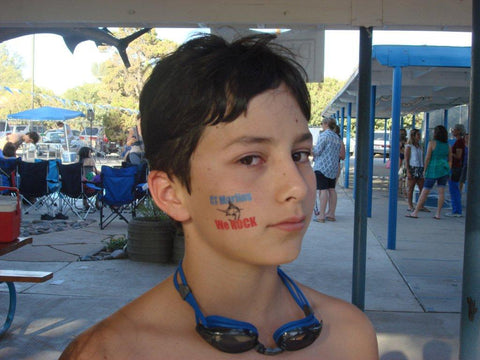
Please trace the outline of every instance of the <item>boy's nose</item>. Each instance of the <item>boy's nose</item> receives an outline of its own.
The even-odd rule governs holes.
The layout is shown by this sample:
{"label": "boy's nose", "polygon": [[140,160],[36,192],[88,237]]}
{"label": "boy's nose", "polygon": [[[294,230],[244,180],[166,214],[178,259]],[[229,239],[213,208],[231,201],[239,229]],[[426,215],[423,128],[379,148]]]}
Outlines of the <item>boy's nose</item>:
{"label": "boy's nose", "polygon": [[280,166],[276,176],[276,182],[278,182],[277,189],[277,200],[281,202],[288,201],[299,201],[304,199],[308,192],[308,185],[305,172],[301,172],[299,168],[295,162],[291,161],[284,163]]}

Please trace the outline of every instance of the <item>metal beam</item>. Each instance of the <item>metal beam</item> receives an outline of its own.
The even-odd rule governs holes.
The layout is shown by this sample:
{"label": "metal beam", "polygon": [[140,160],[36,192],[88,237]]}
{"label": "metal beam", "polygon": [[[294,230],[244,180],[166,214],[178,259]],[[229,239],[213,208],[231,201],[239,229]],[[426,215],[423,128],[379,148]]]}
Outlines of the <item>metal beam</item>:
{"label": "metal beam", "polygon": [[360,27],[360,33],[359,76],[359,91],[357,116],[356,137],[355,166],[355,181],[354,230],[352,296],[352,303],[362,310],[365,308],[365,281],[366,259],[367,221],[368,173],[370,109],[371,85],[372,37],[372,28]]}
{"label": "metal beam", "polygon": [[480,156],[479,152],[480,146],[480,41],[480,0],[474,0],[472,8],[473,20],[472,43],[472,68],[469,129],[470,136],[468,166],[468,180],[465,231],[465,235],[462,295],[461,303],[460,360],[471,360],[480,359],[480,314],[478,310],[480,304],[480,188],[472,185],[480,182]]}
{"label": "metal beam", "polygon": [[396,246],[397,205],[398,183],[399,155],[399,139],[401,100],[402,74],[402,67],[394,67],[393,80],[392,115],[392,128],[390,140],[390,168],[389,191],[389,205],[388,228],[388,233],[387,248],[391,250],[395,250]]}

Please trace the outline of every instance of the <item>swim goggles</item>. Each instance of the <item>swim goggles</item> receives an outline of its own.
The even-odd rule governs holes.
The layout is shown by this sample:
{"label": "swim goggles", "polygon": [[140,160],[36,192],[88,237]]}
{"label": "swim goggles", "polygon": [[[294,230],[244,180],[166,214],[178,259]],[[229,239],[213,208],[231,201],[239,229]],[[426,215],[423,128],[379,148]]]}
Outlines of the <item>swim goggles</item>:
{"label": "swim goggles", "polygon": [[[303,319],[290,322],[277,329],[272,336],[278,348],[267,348],[258,341],[258,331],[255,326],[249,323],[214,315],[205,317],[201,311],[198,304],[187,283],[181,260],[173,279],[174,285],[184,300],[191,305],[194,310],[196,319],[196,330],[203,339],[218,350],[229,353],[240,353],[254,349],[261,354],[270,355],[275,355],[285,351],[293,351],[302,349],[312,344],[318,337],[322,329],[322,321],[317,320],[307,299],[295,283],[278,267],[278,274],[296,302],[306,315]],[[180,276],[181,284],[178,283],[178,275]]]}

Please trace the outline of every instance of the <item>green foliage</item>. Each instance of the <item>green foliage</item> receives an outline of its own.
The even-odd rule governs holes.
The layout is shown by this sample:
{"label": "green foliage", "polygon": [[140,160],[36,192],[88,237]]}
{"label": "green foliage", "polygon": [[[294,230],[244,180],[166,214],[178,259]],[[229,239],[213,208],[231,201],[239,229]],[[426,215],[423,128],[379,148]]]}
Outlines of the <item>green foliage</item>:
{"label": "green foliage", "polygon": [[[91,84],[86,84],[66,91],[63,97],[68,100],[100,105],[107,105],[104,109],[95,108],[94,126],[103,126],[107,137],[112,141],[120,142],[125,140],[128,128],[134,125],[136,114],[131,114],[108,107],[108,105],[118,108],[137,109],[140,92],[156,61],[162,58],[177,48],[178,44],[171,41],[158,39],[154,29],[133,41],[126,50],[131,64],[130,68],[126,69],[116,49],[109,47],[102,47],[101,51],[111,54],[110,59],[102,63],[93,65],[92,72],[96,75],[98,82]],[[28,79],[23,79],[21,71],[23,64],[21,57],[9,54],[5,46],[0,44],[0,84],[21,90],[21,93],[4,91],[0,92],[0,119],[4,118],[9,114],[32,108],[31,83]],[[65,107],[62,103],[51,98],[47,99],[37,95],[33,100],[33,107],[50,106]],[[136,31],[135,27],[130,29],[120,28],[113,34],[120,39]],[[90,125],[85,119],[71,121],[72,128],[81,129]],[[35,93],[55,95],[51,91],[35,88]]]}
{"label": "green foliage", "polygon": [[[92,126],[103,126],[108,140],[123,143],[126,138],[126,131],[135,124],[136,114],[131,114],[121,111],[115,108],[137,109],[140,93],[144,83],[150,74],[156,62],[175,50],[179,46],[175,42],[158,39],[154,29],[133,41],[127,48],[127,52],[131,65],[127,70],[115,48],[109,47],[100,47],[100,50],[111,55],[107,61],[93,65],[92,71],[98,81],[92,84],[85,84],[66,91],[62,96],[67,100],[100,105],[106,105],[104,108],[95,107],[95,119]],[[18,56],[11,56],[4,45],[0,45],[0,84],[21,90],[22,93],[10,93],[6,91],[0,92],[0,119],[5,118],[8,114],[25,110],[32,107],[31,82],[22,78],[21,70],[23,65],[22,59]],[[321,114],[335,95],[343,86],[344,82],[327,77],[323,83],[307,83],[311,98],[312,106],[311,126],[319,126],[322,118]],[[33,99],[35,107],[48,106],[65,107],[60,101],[55,103],[54,97],[48,99],[37,95]],[[71,122],[72,128],[80,130],[91,125],[86,119],[76,119]],[[139,29],[133,28],[118,28],[114,33],[115,37],[122,38]],[[55,95],[50,91],[35,87],[35,94]],[[47,129],[54,124],[46,124]]]}
{"label": "green foliage", "polygon": [[105,245],[105,250],[109,252],[120,249],[123,249],[127,243],[127,238],[123,235],[112,235],[107,239],[102,240],[102,241]]}
{"label": "green foliage", "polygon": [[345,82],[340,81],[336,79],[330,78],[326,78],[323,83],[308,83],[307,86],[310,94],[312,106],[310,126],[320,126],[322,119],[322,113],[329,103],[343,86],[344,86]]}
{"label": "green foliage", "polygon": [[[105,62],[95,67],[94,71],[100,83],[98,90],[99,103],[108,104],[113,106],[134,109],[138,108],[138,104],[140,93],[144,83],[150,74],[155,64],[155,60],[160,59],[177,48],[178,44],[168,40],[159,40],[154,29],[134,41],[128,46],[127,52],[131,65],[127,70],[123,64],[118,52],[114,51],[111,58]],[[110,111],[98,115],[104,126],[106,135],[110,140],[120,142],[124,141],[126,137],[125,132],[134,125],[136,116],[117,111],[118,112]],[[118,38],[122,38],[138,30],[134,28],[130,29],[121,28],[113,34]],[[105,48],[104,51],[110,51],[110,48]]]}
{"label": "green foliage", "polygon": [[158,207],[153,200],[149,194],[144,200],[137,208],[136,210],[137,216],[140,215],[141,217],[150,218],[154,218],[160,220],[170,220],[170,217],[164,212],[160,209]]}
{"label": "green foliage", "polygon": [[0,44],[0,62],[1,66],[0,77],[0,84],[9,84],[13,85],[19,84],[23,82],[22,71],[23,63],[22,59],[14,54],[13,56],[9,54],[7,47],[3,44]]}

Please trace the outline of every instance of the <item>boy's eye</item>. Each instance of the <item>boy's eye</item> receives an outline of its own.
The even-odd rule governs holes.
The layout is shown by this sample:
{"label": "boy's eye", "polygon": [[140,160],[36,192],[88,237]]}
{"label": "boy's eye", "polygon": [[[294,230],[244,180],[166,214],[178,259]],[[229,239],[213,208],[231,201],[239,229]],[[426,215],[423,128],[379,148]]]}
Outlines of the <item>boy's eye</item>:
{"label": "boy's eye", "polygon": [[241,164],[249,166],[254,166],[260,164],[261,160],[260,156],[253,155],[249,155],[244,157],[239,160]]}
{"label": "boy's eye", "polygon": [[311,154],[311,152],[309,151],[300,151],[292,154],[292,158],[295,162],[304,163],[302,162],[307,162],[309,161],[309,157]]}

